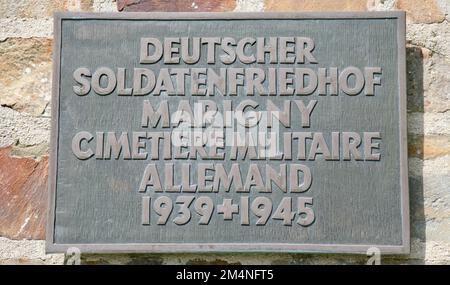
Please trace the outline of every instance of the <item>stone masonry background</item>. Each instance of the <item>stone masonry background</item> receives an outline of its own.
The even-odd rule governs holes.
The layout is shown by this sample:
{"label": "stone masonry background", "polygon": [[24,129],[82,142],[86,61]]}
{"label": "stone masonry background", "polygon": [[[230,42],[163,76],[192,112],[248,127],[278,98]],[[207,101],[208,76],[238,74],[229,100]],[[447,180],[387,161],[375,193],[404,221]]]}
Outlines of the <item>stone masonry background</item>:
{"label": "stone masonry background", "polygon": [[[176,0],[172,1],[156,0],[0,0],[0,195],[0,264],[63,264],[66,258],[63,254],[45,255],[45,230],[47,203],[47,178],[50,126],[52,55],[52,14],[56,11],[110,12],[115,11],[248,11],[358,11],[403,10],[407,11],[407,80],[409,173],[411,216],[411,239],[412,247],[410,256],[382,256],[381,264],[450,264],[450,0],[223,0]],[[85,255],[81,254],[82,264],[366,264],[368,257],[359,255],[275,254],[143,254]]]}

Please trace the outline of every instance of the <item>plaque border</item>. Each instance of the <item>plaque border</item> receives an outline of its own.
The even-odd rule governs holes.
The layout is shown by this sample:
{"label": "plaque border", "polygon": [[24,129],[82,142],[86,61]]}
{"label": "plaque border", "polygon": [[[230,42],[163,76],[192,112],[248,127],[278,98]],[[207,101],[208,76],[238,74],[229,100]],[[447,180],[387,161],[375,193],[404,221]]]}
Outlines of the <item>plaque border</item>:
{"label": "plaque border", "polygon": [[[81,253],[151,253],[246,252],[274,252],[297,253],[342,253],[367,254],[367,250],[374,247],[378,248],[382,254],[410,254],[410,246],[409,192],[408,185],[407,140],[406,101],[406,63],[405,34],[406,24],[404,11],[378,11],[374,12],[132,12],[94,13],[72,12],[58,12],[54,14],[53,72],[52,78],[51,145],[49,164],[48,187],[48,206],[46,236],[46,253],[58,253],[65,252],[70,248],[78,248]],[[399,112],[400,189],[401,193],[402,244],[398,245],[342,244],[312,244],[288,243],[157,243],[69,244],[61,244],[55,243],[54,236],[56,198],[57,164],[59,125],[60,58],[61,44],[61,29],[62,21],[67,19],[72,20],[104,19],[109,20],[213,20],[222,19],[233,20],[256,19],[386,19],[397,19],[397,40]]]}

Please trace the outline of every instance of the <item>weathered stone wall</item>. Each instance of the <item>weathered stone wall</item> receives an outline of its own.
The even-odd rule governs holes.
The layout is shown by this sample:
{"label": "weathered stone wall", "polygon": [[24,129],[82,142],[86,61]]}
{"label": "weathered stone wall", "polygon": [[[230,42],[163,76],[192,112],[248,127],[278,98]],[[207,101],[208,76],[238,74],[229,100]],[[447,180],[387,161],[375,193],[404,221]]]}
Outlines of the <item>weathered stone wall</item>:
{"label": "weathered stone wall", "polygon": [[[171,1],[153,0],[20,0],[0,2],[0,264],[60,264],[64,262],[64,254],[45,255],[44,248],[45,225],[47,202],[47,177],[50,121],[52,32],[52,12],[57,11],[86,11],[93,12],[116,11],[363,11],[401,9],[407,12],[408,131],[412,252],[410,256],[396,256],[382,257],[382,263],[414,264],[418,263],[439,264],[450,264],[450,0],[177,0]],[[366,263],[368,257],[351,255],[259,254],[193,254],[135,255],[82,255],[82,263],[155,264],[261,264],[344,264]]]}

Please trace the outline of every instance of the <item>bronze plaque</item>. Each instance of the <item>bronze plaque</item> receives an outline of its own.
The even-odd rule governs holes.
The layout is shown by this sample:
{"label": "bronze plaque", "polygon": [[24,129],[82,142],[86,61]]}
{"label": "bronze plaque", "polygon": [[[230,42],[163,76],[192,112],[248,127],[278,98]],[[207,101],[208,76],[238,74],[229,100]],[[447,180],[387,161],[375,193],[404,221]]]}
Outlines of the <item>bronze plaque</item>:
{"label": "bronze plaque", "polygon": [[372,12],[368,13],[137,13],[103,14],[65,13],[55,15],[55,29],[52,149],[50,175],[50,204],[47,246],[48,252],[60,252],[74,246],[85,252],[326,252],[364,253],[373,246],[383,253],[409,253],[409,226],[406,143],[405,42],[405,18],[403,12]]}

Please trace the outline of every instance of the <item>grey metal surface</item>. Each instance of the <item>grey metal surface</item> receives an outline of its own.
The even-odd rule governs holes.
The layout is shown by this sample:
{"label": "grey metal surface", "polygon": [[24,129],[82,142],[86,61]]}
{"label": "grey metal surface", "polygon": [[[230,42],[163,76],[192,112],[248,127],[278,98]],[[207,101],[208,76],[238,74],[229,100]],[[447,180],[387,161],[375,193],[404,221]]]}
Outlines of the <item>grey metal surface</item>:
{"label": "grey metal surface", "polygon": [[[279,13],[274,14],[186,13],[57,14],[55,18],[55,75],[54,79],[52,155],[50,174],[50,204],[47,248],[49,252],[62,251],[71,246],[77,246],[84,252],[260,251],[317,252],[350,252],[365,253],[370,246],[378,246],[383,253],[409,253],[409,226],[408,195],[406,163],[404,13],[315,13],[311,14]],[[304,193],[285,193],[275,190],[270,194],[252,192],[247,195],[251,198],[263,196],[272,198],[275,209],[282,197],[313,197],[315,220],[311,226],[283,226],[281,222],[270,218],[265,226],[255,226],[256,217],[250,214],[250,226],[240,226],[238,214],[232,221],[226,221],[215,211],[208,225],[197,225],[197,217],[182,227],[172,223],[177,207],[166,225],[142,226],[141,221],[141,195],[138,191],[147,160],[79,160],[72,153],[71,140],[78,131],[129,131],[139,131],[143,99],[157,103],[166,96],[121,97],[114,94],[103,96],[92,94],[82,97],[73,94],[73,71],[79,67],[87,67],[93,70],[101,66],[133,68],[139,65],[139,50],[140,37],[161,37],[199,36],[265,37],[298,36],[314,38],[316,45],[314,53],[319,63],[314,67],[380,66],[383,70],[382,84],[374,96],[318,96],[314,93],[306,98],[318,100],[309,131],[328,133],[332,131],[381,132],[381,161],[325,161],[321,158],[300,162],[310,167],[314,180],[310,190]],[[217,207],[226,197],[238,202],[242,194],[232,190],[228,193],[151,193],[152,199],[165,195],[175,200],[179,195],[210,196]],[[262,167],[267,163],[277,168],[281,161],[251,161]],[[264,105],[267,97],[253,96],[252,99]],[[239,161],[245,174],[250,161]],[[285,97],[276,96],[273,101],[281,105]],[[302,131],[298,120],[292,126],[293,130]],[[171,160],[176,166],[187,161]],[[203,58],[197,65],[203,67],[207,65]],[[213,99],[220,103],[223,98],[216,95]],[[161,165],[170,161],[160,160],[154,163]],[[238,102],[245,98],[237,96],[232,99]],[[198,98],[185,96],[192,103]],[[228,167],[232,162],[226,159],[223,164]],[[235,67],[246,67],[240,63],[234,63]],[[168,99],[178,101],[180,97],[172,97]],[[198,161],[188,161],[195,166]],[[223,67],[217,63],[214,68]]]}

